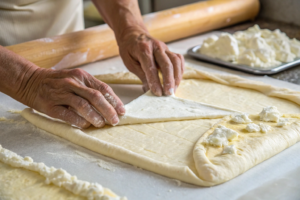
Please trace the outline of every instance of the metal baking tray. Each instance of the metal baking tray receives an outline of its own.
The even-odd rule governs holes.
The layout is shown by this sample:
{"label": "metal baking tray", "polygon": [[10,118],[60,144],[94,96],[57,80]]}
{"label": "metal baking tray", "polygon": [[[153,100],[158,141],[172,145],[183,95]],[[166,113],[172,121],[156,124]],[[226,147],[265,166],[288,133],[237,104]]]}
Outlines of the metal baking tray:
{"label": "metal baking tray", "polygon": [[198,53],[198,51],[201,46],[202,45],[197,45],[197,46],[190,48],[187,53],[191,56],[195,58],[200,60],[205,61],[223,66],[229,68],[242,71],[253,74],[260,75],[272,75],[290,68],[299,64],[300,64],[300,58],[288,63],[284,63],[278,66],[264,69],[257,68],[253,68],[245,65],[236,64],[207,56],[200,53]]}

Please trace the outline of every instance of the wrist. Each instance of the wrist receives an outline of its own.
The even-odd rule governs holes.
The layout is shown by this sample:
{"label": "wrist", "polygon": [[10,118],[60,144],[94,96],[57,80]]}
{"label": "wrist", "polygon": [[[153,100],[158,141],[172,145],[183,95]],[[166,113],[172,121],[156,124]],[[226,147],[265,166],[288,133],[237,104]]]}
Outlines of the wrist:
{"label": "wrist", "polygon": [[[6,94],[19,101],[23,99],[24,93],[26,87],[26,83],[34,73],[39,67],[18,55],[13,52],[8,50],[0,45],[0,91]],[[24,103],[24,101],[21,102]]]}
{"label": "wrist", "polygon": [[33,107],[34,101],[36,97],[35,92],[40,84],[39,81],[43,79],[41,77],[43,73],[42,72],[46,70],[38,67],[34,65],[31,65],[26,67],[26,71],[25,71],[20,79],[19,86],[16,91],[15,94],[15,99],[28,106]]}
{"label": "wrist", "polygon": [[116,33],[115,34],[118,45],[119,44],[123,41],[125,41],[129,38],[132,37],[136,37],[142,34],[144,34],[148,35],[149,33],[145,26],[143,25],[137,25],[133,26],[128,26],[122,29]]}

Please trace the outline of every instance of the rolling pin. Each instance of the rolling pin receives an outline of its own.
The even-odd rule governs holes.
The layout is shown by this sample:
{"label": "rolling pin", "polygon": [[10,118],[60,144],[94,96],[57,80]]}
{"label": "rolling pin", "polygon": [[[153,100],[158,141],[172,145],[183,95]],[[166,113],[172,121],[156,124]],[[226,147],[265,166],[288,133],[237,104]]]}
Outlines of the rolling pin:
{"label": "rolling pin", "polygon": [[[204,1],[149,14],[143,16],[144,22],[152,36],[164,42],[168,42],[187,37],[204,32],[238,23],[247,20],[255,18],[259,11],[259,0],[211,0],[209,1]],[[44,38],[31,41],[6,47],[8,49],[22,56],[28,60],[43,68],[51,68],[60,69],[73,67],[103,59],[118,55],[118,47],[113,32],[108,25],[101,25],[80,31],[57,36],[49,38]]]}

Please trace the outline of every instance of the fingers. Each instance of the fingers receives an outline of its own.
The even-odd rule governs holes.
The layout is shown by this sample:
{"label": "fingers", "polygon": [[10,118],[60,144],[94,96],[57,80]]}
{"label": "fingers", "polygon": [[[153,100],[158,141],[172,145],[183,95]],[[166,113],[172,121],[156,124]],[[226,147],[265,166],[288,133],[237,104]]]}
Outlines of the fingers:
{"label": "fingers", "polygon": [[139,61],[144,72],[148,83],[148,85],[153,94],[157,96],[162,96],[162,89],[158,74],[158,70],[155,64],[153,57],[152,50],[149,46],[148,44],[142,43],[144,47],[143,46],[142,51],[139,55]]}
{"label": "fingers", "polygon": [[179,54],[177,54],[181,60],[181,72],[182,76],[183,76],[185,69],[185,61],[183,55]]}
{"label": "fingers", "polygon": [[[166,95],[172,95],[175,91],[179,85],[182,77],[183,70],[183,63],[184,61],[181,55],[170,52],[165,45],[158,42],[154,42],[153,45],[148,45],[146,49],[146,46],[140,54],[140,58],[139,61],[141,65],[148,82],[149,87],[154,94],[158,96],[157,93],[153,92],[156,88],[162,88],[158,75],[158,70],[156,64],[158,65],[162,73],[163,79],[163,93]],[[153,46],[152,53],[151,55],[151,48],[150,51],[148,46]],[[143,89],[147,89],[144,84]]]}
{"label": "fingers", "polygon": [[73,111],[66,108],[62,106],[54,106],[47,114],[51,117],[55,118],[60,119],[67,122],[68,123],[75,125],[81,128],[88,128],[90,125],[90,123],[85,119],[77,114]]}
{"label": "fingers", "polygon": [[144,72],[140,67],[139,65],[133,67],[135,68],[132,72],[136,74],[142,82],[143,84],[143,91],[145,92],[149,91],[150,88],[149,87],[146,76]]}
{"label": "fingers", "polygon": [[[74,106],[80,107],[84,107],[82,109],[86,110],[86,112],[90,112],[90,111],[92,107],[89,107],[86,103],[90,104],[106,119],[109,124],[115,125],[119,123],[119,120],[118,115],[115,109],[115,108],[106,100],[112,96],[107,95],[107,97],[103,97],[105,96],[99,91],[91,88],[84,87],[86,88],[76,87],[72,89],[77,95],[83,98],[87,102],[82,101],[76,102],[78,103],[71,107],[78,109]],[[116,105],[115,101],[112,104]]]}
{"label": "fingers", "polygon": [[84,118],[96,127],[101,127],[105,126],[105,121],[103,117],[99,114],[87,100],[79,96],[73,94],[69,94],[68,98],[63,99],[68,102],[63,102],[64,105],[68,105],[71,106],[70,110],[72,110],[76,112],[79,115]]}
{"label": "fingers", "polygon": [[119,123],[119,119],[118,115],[125,115],[125,110],[124,106],[122,102],[108,85],[100,81],[89,74],[80,70],[76,70],[70,73],[75,79],[70,80],[66,87],[77,95],[72,95],[71,101],[65,102],[72,107],[83,117],[92,123],[95,127],[101,127],[105,125],[104,120],[105,118],[109,124],[115,125]]}
{"label": "fingers", "polygon": [[184,62],[183,57],[182,55],[173,53],[169,51],[166,51],[166,55],[167,54],[169,58],[172,63],[174,72],[175,88],[175,92],[178,87],[182,78]]}
{"label": "fingers", "polygon": [[128,66],[129,71],[137,75],[142,82],[143,84],[143,91],[146,92],[150,89],[148,85],[147,79],[146,76],[139,63],[132,59],[129,60],[131,61],[126,61],[124,60],[125,65]]}
{"label": "fingers", "polygon": [[126,112],[123,104],[119,97],[118,97],[108,85],[91,76],[88,80],[89,86],[94,89],[101,92],[101,93],[109,104],[112,106],[119,115],[124,115],[125,113]]}
{"label": "fingers", "polygon": [[172,95],[174,92],[174,85],[175,87],[174,80],[174,76],[173,67],[171,62],[168,56],[165,51],[162,47],[158,47],[154,50],[154,54],[156,61],[158,64],[162,73],[163,78],[164,94],[167,95]]}

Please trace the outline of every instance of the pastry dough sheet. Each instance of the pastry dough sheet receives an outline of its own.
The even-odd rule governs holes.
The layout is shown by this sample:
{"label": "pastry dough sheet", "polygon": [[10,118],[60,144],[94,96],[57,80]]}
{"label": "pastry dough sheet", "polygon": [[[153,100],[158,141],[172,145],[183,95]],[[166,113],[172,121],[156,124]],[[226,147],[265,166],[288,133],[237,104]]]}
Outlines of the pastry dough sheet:
{"label": "pastry dough sheet", "polygon": [[[201,136],[221,119],[203,119],[165,122],[119,126],[115,127],[107,126],[101,129],[91,128],[84,130],[77,129],[63,123],[53,121],[33,113],[29,109],[25,109],[22,114],[27,120],[38,127],[68,140],[74,143],[94,151],[122,161],[157,173],[166,176],[194,184],[204,186],[219,184],[217,183],[201,179],[197,170],[193,156],[194,147]],[[187,69],[184,75],[184,79],[176,92],[176,96],[183,98],[243,112],[247,112],[253,114],[257,114],[263,107],[272,105],[278,107],[279,111],[283,113],[299,113],[300,109],[300,92],[293,91],[288,89],[275,87],[262,83],[241,78],[236,76],[224,75],[218,75],[192,69]],[[131,83],[135,84],[138,82],[137,78],[129,73],[124,73],[122,77],[120,72],[117,76],[111,75],[107,75],[108,79],[103,75],[95,77],[110,83],[121,83],[124,76],[124,83]],[[253,167],[255,165],[245,168],[246,169]]]}

